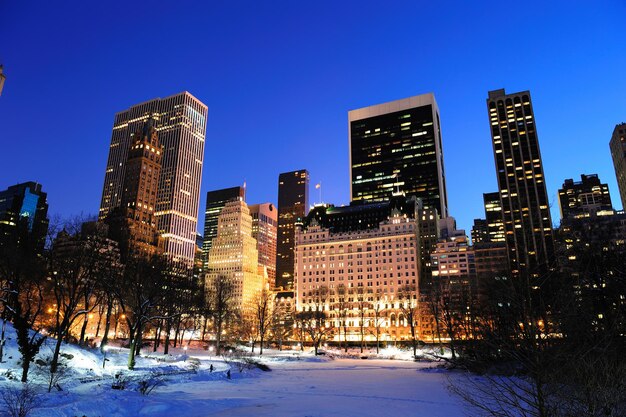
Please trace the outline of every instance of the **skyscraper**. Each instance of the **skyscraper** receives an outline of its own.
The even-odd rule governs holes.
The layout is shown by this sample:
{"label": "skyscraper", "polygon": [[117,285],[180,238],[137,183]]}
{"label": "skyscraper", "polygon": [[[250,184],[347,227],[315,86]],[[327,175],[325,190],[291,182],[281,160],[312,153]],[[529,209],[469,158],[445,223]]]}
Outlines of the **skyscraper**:
{"label": "skyscraper", "polygon": [[131,141],[131,134],[141,129],[148,118],[155,116],[159,120],[156,127],[160,143],[163,148],[162,166],[159,180],[155,211],[159,232],[164,240],[164,253],[171,259],[184,262],[191,266],[194,260],[196,231],[208,107],[186,91],[163,99],[157,98],[131,107],[115,115],[112,135],[99,214],[99,219],[104,220],[113,209],[121,205],[122,191]]}
{"label": "skyscraper", "polygon": [[47,217],[48,206],[47,201],[47,193],[43,192],[41,183],[27,182],[14,185],[5,190],[0,192],[0,245],[17,245],[26,232],[32,239],[34,245],[33,250],[39,253],[43,251],[47,234],[49,221]]}
{"label": "skyscraper", "polygon": [[586,175],[582,173],[580,182],[574,182],[573,179],[566,179],[562,187],[559,191],[559,202],[561,213],[561,218],[564,219],[569,217],[588,216],[599,211],[607,211],[612,210],[612,206],[610,194],[608,188],[608,184],[602,184],[599,179],[597,174]]}
{"label": "skyscraper", "polygon": [[218,217],[218,230],[217,235],[213,240],[209,255],[206,282],[207,287],[211,288],[218,276],[226,276],[234,285],[234,294],[233,300],[235,307],[241,311],[248,320],[253,312],[253,302],[255,297],[265,286],[264,269],[258,264],[258,252],[256,248],[256,241],[252,236],[252,219],[247,205],[242,199],[226,202]]}
{"label": "skyscraper", "polygon": [[249,206],[250,214],[252,218],[252,237],[257,240],[258,261],[259,265],[265,268],[268,276],[268,282],[270,290],[275,287],[276,275],[276,252],[277,230],[277,211],[275,207],[272,203],[264,203]]}
{"label": "skyscraper", "polygon": [[149,256],[161,252],[161,243],[154,214],[157,199],[163,149],[160,145],[156,128],[157,121],[149,117],[141,130],[132,135],[132,142],[128,155],[122,189],[121,206],[113,209],[107,217],[106,221],[109,225],[109,235],[119,242],[121,253],[124,258],[131,253],[144,256]]}
{"label": "skyscraper", "polygon": [[505,237],[504,224],[502,214],[502,207],[499,192],[494,192],[490,193],[484,193],[483,197],[485,213],[487,225],[487,231],[488,235],[487,242],[505,242]]}
{"label": "skyscraper", "polygon": [[532,104],[529,91],[507,94],[503,89],[488,92],[487,105],[489,114],[493,149],[501,203],[506,243],[512,272],[517,276],[535,277],[544,273],[553,260],[554,244],[551,218]]}
{"label": "skyscraper", "polygon": [[245,189],[241,186],[226,188],[207,192],[204,229],[204,237],[202,249],[203,255],[203,260],[205,267],[208,260],[208,255],[211,248],[213,239],[217,236],[218,226],[218,218],[221,211],[227,202],[241,199],[245,199]]}
{"label": "skyscraper", "polygon": [[443,152],[438,108],[433,94],[429,93],[404,99],[349,111],[349,132],[351,201],[382,201],[391,197],[396,187],[407,195],[421,198],[425,208],[436,208],[439,215],[443,218],[448,217],[448,207],[443,159]]}
{"label": "skyscraper", "polygon": [[309,174],[306,169],[279,174],[278,201],[278,229],[277,244],[276,267],[276,285],[288,289],[293,289],[294,271],[294,250],[295,222],[307,215],[309,206],[308,198],[309,190]]}
{"label": "skyscraper", "polygon": [[626,123],[623,123],[616,126],[613,132],[610,143],[610,147],[620,194],[623,209],[626,209]]}

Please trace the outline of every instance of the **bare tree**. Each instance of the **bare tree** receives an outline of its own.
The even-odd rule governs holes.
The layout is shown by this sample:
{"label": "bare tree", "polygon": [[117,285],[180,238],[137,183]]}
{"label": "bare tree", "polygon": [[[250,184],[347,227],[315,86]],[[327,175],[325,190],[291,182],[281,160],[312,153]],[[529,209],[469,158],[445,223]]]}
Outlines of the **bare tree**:
{"label": "bare tree", "polygon": [[374,314],[373,321],[371,322],[374,328],[374,334],[376,338],[376,353],[378,354],[380,350],[380,336],[381,328],[384,324],[385,320],[385,311],[383,301],[384,297],[382,288],[375,289],[374,302],[372,306],[373,314]]}
{"label": "bare tree", "polygon": [[37,405],[37,400],[38,396],[33,387],[28,384],[23,384],[19,387],[10,387],[6,386],[1,389],[1,395],[7,412],[10,417],[27,417],[30,413]]}
{"label": "bare tree", "polygon": [[321,286],[313,291],[312,298],[312,302],[309,310],[298,312],[297,315],[303,326],[303,331],[307,333],[313,343],[315,354],[317,356],[319,347],[322,341],[333,332],[333,328],[327,325],[327,315],[325,311],[325,307],[329,294],[328,287],[324,286]]}
{"label": "bare tree", "polygon": [[360,352],[363,353],[364,349],[364,341],[369,322],[368,317],[368,310],[372,305],[367,301],[365,292],[364,288],[360,287],[357,290],[356,304],[358,315],[359,324],[360,346]]}
{"label": "bare tree", "polygon": [[262,356],[265,339],[271,325],[274,312],[273,306],[274,304],[274,294],[266,289],[262,289],[256,296],[254,301],[255,307],[255,322],[257,335],[260,345],[260,354]]}
{"label": "bare tree", "polygon": [[344,337],[345,353],[348,349],[348,316],[350,304],[348,301],[348,291],[345,285],[343,283],[338,285],[335,291],[336,300],[333,307],[335,311],[338,321],[338,339],[340,343],[340,350],[341,348],[341,330],[343,330]]}
{"label": "bare tree", "polygon": [[417,348],[418,342],[417,331],[419,312],[417,298],[417,290],[409,285],[405,285],[398,290],[397,295],[397,299],[399,304],[399,308],[410,329],[410,339],[413,352],[413,357],[417,359]]}
{"label": "bare tree", "polygon": [[175,278],[165,259],[155,256],[149,259],[131,256],[127,260],[123,278],[123,283],[119,290],[118,299],[121,309],[124,313],[129,331],[130,339],[128,366],[130,370],[134,369],[136,354],[140,352],[144,327],[148,322],[160,319],[158,308],[174,285]]}
{"label": "bare tree", "polygon": [[220,345],[222,337],[222,333],[229,320],[235,316],[235,308],[233,300],[235,287],[230,277],[219,275],[209,283],[208,290],[207,304],[210,306],[211,316],[213,320],[213,325],[215,333],[216,345],[216,355],[220,355]]}
{"label": "bare tree", "polygon": [[[87,319],[88,314],[96,307],[99,302],[98,283],[99,273],[110,264],[107,245],[98,238],[93,238],[82,233],[80,219],[65,224],[65,229],[58,234],[53,244],[50,259],[50,279],[53,295],[56,302],[55,321],[55,328],[57,335],[57,339],[51,365],[51,373],[56,371],[61,345],[64,339],[69,340],[71,330],[77,320],[81,318]],[[83,330],[86,326],[86,321],[83,325]]]}

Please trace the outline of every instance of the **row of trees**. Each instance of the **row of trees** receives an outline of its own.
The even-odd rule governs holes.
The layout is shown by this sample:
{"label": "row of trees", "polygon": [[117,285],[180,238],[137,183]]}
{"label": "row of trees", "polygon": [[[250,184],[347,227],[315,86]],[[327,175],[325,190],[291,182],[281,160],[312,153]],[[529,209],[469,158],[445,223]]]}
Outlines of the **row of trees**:
{"label": "row of trees", "polygon": [[[588,224],[580,222],[559,233],[556,260],[548,267],[519,276],[500,274],[481,284],[480,297],[472,298],[471,309],[465,310],[445,305],[445,297],[431,301],[438,304],[440,319],[449,323],[449,327],[442,327],[450,338],[450,347],[458,352],[450,362],[471,372],[464,378],[451,379],[452,389],[483,414],[494,416],[617,416],[626,414],[626,363],[623,359],[623,352],[626,347],[626,251],[622,241],[590,229]],[[446,308],[451,314],[446,318]]]}
{"label": "row of trees", "polygon": [[[0,338],[0,362],[6,337],[6,322],[11,320],[17,333],[17,340],[22,359],[22,381],[26,383],[31,363],[49,334],[56,338],[49,371],[54,375],[58,370],[62,343],[72,341],[80,345],[88,345],[88,336],[100,339],[99,348],[104,352],[111,334],[116,335],[122,329],[127,337],[129,349],[128,368],[134,369],[136,355],[140,354],[147,338],[151,339],[153,352],[162,345],[165,354],[171,345],[183,344],[185,336],[206,341],[212,331],[216,336],[216,354],[220,354],[223,331],[229,329],[228,337],[261,342],[261,350],[270,330],[284,338],[286,324],[276,319],[273,295],[266,291],[259,292],[253,314],[243,317],[242,313],[233,307],[234,283],[226,277],[220,277],[217,285],[208,293],[196,271],[158,256],[126,256],[123,263],[116,243],[106,237],[106,231],[100,223],[75,221],[64,224],[61,232],[55,233],[47,250],[42,254],[36,249],[37,241],[29,231],[26,223],[17,228],[14,236],[7,236],[0,244],[0,303],[2,322]],[[96,325],[95,335],[87,329]]]}

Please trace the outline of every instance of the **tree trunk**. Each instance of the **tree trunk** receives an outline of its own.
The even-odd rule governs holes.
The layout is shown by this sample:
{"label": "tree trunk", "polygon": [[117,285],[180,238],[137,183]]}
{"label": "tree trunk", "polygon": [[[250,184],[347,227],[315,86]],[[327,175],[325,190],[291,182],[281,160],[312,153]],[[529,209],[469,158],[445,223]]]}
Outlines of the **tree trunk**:
{"label": "tree trunk", "polygon": [[0,363],[3,362],[3,353],[5,342],[6,319],[6,310],[3,310],[2,317],[2,326],[0,336]]}
{"label": "tree trunk", "polygon": [[79,340],[79,346],[84,346],[85,336],[86,330],[88,323],[88,314],[85,314],[84,317],[83,326],[82,324]]}
{"label": "tree trunk", "polygon": [[141,356],[142,339],[143,333],[143,329],[141,323],[137,325],[137,330],[135,340],[134,338],[136,348],[135,349],[135,356]]}
{"label": "tree trunk", "polygon": [[21,382],[26,384],[27,380],[28,374],[31,361],[30,358],[23,357],[22,360],[22,375]]}
{"label": "tree trunk", "polygon": [[263,350],[264,338],[263,334],[261,334],[260,341],[260,355],[264,354],[263,353]]}
{"label": "tree trunk", "polygon": [[156,352],[158,348],[160,341],[161,334],[162,328],[162,321],[160,321],[156,331],[155,334],[155,339],[153,345],[153,352]]}
{"label": "tree trunk", "polygon": [[60,352],[60,350],[63,339],[61,334],[59,334],[55,345],[55,349],[52,358],[50,371],[51,373],[55,373],[57,369],[58,363],[58,359]]}
{"label": "tree trunk", "polygon": [[208,320],[205,316],[203,319],[202,333],[201,336],[201,341],[204,342],[205,342],[206,334]]}
{"label": "tree trunk", "polygon": [[168,317],[166,324],[166,331],[164,345],[164,355],[167,355],[169,352],[170,337],[171,329],[171,323],[169,318]]}
{"label": "tree trunk", "polygon": [[216,329],[216,355],[219,356],[220,352],[221,333],[222,331],[222,324],[221,320],[218,320]]}
{"label": "tree trunk", "polygon": [[137,337],[134,337],[134,333],[135,333],[134,329],[129,329],[130,331],[131,336],[131,340],[129,348],[129,352],[128,361],[127,365],[129,370],[133,370],[135,366],[135,355],[136,343]]}

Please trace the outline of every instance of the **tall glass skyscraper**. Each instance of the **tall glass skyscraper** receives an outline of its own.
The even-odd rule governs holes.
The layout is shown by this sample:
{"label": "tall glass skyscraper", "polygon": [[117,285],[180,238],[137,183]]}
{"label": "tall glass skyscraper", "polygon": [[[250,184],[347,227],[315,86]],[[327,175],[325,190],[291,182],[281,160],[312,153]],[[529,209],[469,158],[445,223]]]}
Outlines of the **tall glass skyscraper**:
{"label": "tall glass skyscraper", "polygon": [[349,112],[349,131],[351,200],[372,202],[388,200],[397,188],[408,196],[415,196],[422,199],[424,208],[429,209],[435,208],[442,218],[448,216],[448,207],[438,106],[431,93],[354,110]]}
{"label": "tall glass skyscraper", "polygon": [[158,98],[133,106],[115,115],[99,214],[99,219],[104,220],[114,208],[120,206],[128,153],[131,145],[131,134],[141,129],[148,118],[154,116],[158,120],[156,127],[160,143],[164,149],[155,210],[158,228],[164,242],[164,253],[171,259],[193,265],[195,250],[197,221],[208,109],[203,103],[186,91],[163,99]]}
{"label": "tall glass skyscraper", "polygon": [[11,245],[16,245],[21,237],[23,237],[22,233],[26,233],[33,238],[34,250],[39,253],[43,252],[47,234],[49,221],[47,217],[48,206],[47,201],[47,193],[43,192],[41,184],[33,182],[28,182],[9,186],[6,190],[0,191],[0,245],[8,244]]}
{"label": "tall glass skyscraper", "polygon": [[487,104],[490,122],[493,149],[501,203],[501,210],[504,227],[504,232],[512,273],[518,276],[534,277],[542,275],[553,261],[554,245],[552,224],[540,151],[531,99],[529,90],[507,95],[503,89],[488,92]]}
{"label": "tall glass skyscraper", "polygon": [[309,174],[306,169],[279,174],[278,201],[278,227],[276,251],[276,285],[289,290],[293,290],[294,275],[295,223],[300,219],[307,215],[309,206],[308,198],[309,196]]}

